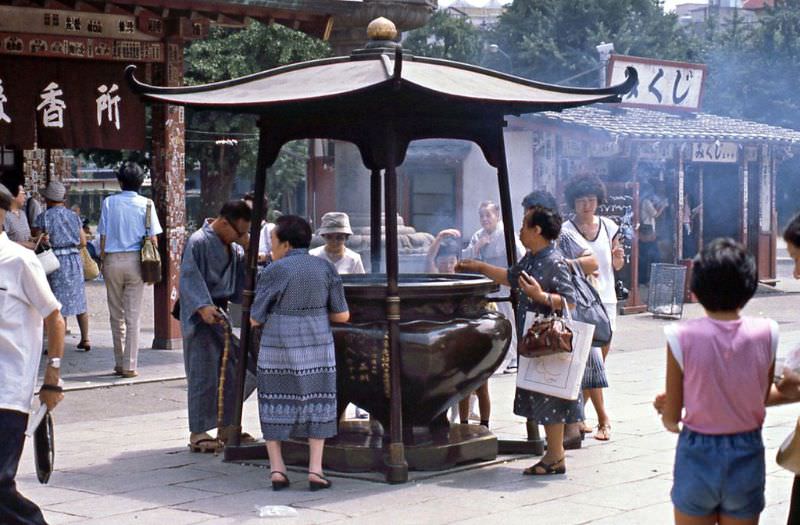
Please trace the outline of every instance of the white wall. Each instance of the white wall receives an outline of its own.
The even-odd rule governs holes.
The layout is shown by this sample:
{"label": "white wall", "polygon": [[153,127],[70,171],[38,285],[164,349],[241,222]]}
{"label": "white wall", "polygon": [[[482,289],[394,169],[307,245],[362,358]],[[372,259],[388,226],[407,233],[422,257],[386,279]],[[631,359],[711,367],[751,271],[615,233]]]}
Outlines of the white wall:
{"label": "white wall", "polygon": [[[499,189],[496,169],[489,165],[479,147],[473,144],[463,164],[463,186],[462,199],[463,223],[462,228],[465,242],[480,226],[478,218],[478,207],[481,201],[492,200],[499,204]],[[506,131],[504,135],[506,148],[514,225],[514,229],[518,230],[522,217],[521,201],[533,188],[532,174],[533,170],[533,146],[532,133],[528,131]]]}

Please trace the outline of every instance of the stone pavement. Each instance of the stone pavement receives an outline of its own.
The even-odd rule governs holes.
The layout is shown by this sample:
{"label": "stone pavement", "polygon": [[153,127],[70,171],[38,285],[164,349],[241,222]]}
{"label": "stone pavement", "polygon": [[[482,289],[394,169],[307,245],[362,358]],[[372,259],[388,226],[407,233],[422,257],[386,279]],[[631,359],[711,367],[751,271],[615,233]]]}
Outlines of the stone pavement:
{"label": "stone pavement", "polygon": [[[504,457],[490,465],[441,473],[412,473],[412,482],[392,487],[364,476],[332,475],[333,489],[312,494],[306,489],[304,469],[290,468],[291,489],[277,493],[270,490],[265,464],[224,464],[218,456],[190,453],[186,446],[188,434],[185,400],[181,351],[141,350],[139,379],[117,380],[108,375],[113,364],[102,283],[90,283],[94,349],[87,354],[74,351],[77,335],[68,336],[65,369],[68,389],[92,389],[71,391],[56,412],[56,469],[47,487],[36,482],[30,446],[25,449],[18,478],[21,492],[41,505],[50,523],[113,524],[265,524],[275,518],[257,518],[256,505],[291,505],[299,516],[277,520],[282,524],[337,523],[467,523],[608,524],[673,523],[669,494],[676,436],[664,431],[650,403],[663,388],[665,353],[661,329],[667,323],[648,314],[622,317],[608,365],[611,388],[606,391],[607,405],[613,421],[612,440],[604,444],[587,437],[583,448],[567,453],[567,474],[541,480],[521,476],[522,469],[536,461],[529,457]],[[800,405],[770,408],[764,428],[767,457],[767,508],[761,517],[764,524],[785,524],[792,477],[774,463],[775,450],[796,423]],[[783,336],[780,354],[800,343],[800,295],[771,293],[758,296],[748,305],[747,314],[771,316],[780,323]],[[493,402],[492,429],[502,437],[522,437],[525,424],[511,413],[515,377],[503,374],[492,377],[490,385]],[[245,404],[245,430],[258,434],[257,406],[252,399]],[[145,320],[142,341],[146,346],[152,338],[152,319]],[[698,305],[688,305],[683,317],[702,315]]]}

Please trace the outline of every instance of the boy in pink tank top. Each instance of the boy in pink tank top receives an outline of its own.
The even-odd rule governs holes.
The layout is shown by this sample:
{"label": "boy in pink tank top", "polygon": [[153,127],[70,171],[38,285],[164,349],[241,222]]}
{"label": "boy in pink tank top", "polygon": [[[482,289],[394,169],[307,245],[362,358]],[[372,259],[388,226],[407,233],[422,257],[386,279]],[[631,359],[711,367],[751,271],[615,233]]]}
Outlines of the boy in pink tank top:
{"label": "boy in pink tank top", "polygon": [[778,326],[773,320],[740,316],[740,311],[754,294],[757,286],[756,263],[742,245],[730,239],[716,239],[693,260],[691,289],[706,311],[706,317],[682,322],[665,327],[667,343],[667,392],[658,396],[655,403],[666,429],[680,434],[675,459],[672,494],[676,524],[722,523],[756,524],[764,507],[765,463],[761,429],[765,415],[765,403],[772,382],[778,338]]}

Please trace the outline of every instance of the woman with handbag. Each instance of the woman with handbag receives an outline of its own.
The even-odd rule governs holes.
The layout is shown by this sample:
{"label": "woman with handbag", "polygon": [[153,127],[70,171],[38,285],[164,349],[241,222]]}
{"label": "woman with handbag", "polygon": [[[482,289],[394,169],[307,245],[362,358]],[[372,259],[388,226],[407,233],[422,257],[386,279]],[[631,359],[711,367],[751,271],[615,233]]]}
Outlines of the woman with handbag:
{"label": "woman with handbag", "polygon": [[61,182],[53,181],[41,192],[46,201],[47,209],[35,218],[34,227],[43,235],[47,235],[51,247],[59,263],[59,268],[47,276],[53,293],[62,305],[61,312],[65,319],[72,315],[76,315],[80,331],[80,342],[77,348],[89,351],[91,347],[89,335],[89,320],[85,290],[83,265],[79,250],[86,247],[86,239],[79,216],[73,211],[65,207],[66,188]]}
{"label": "woman with handbag", "polygon": [[[582,176],[573,179],[567,183],[565,190],[566,203],[574,210],[574,216],[563,224],[563,230],[584,247],[587,252],[594,255],[599,266],[593,283],[603,303],[613,331],[616,327],[617,300],[614,272],[623,269],[625,254],[618,237],[619,227],[613,220],[597,215],[598,207],[606,202],[607,195],[606,188],[602,181],[595,176]],[[603,357],[599,357],[597,349],[592,350],[583,381],[584,401],[591,400],[598,418],[598,423],[594,435],[595,439],[605,441],[610,439],[610,418],[606,412],[603,394],[603,389],[608,387],[605,368],[605,361],[610,348],[610,342],[599,349]],[[592,428],[584,424],[581,433],[592,433]]]}
{"label": "woman with handbag", "polygon": [[[473,260],[463,260],[457,267],[458,271],[482,273],[499,284],[512,287],[516,291],[520,291],[516,315],[517,333],[522,335],[527,311],[550,316],[574,305],[574,293],[567,265],[554,243],[561,231],[562,217],[553,210],[536,205],[526,212],[520,232],[520,240],[528,251],[517,264],[508,269]],[[517,388],[514,404],[514,413],[545,426],[547,450],[541,461],[524,470],[523,474],[535,476],[561,474],[566,472],[563,441],[565,424],[583,421],[583,404],[581,399],[567,400]]]}

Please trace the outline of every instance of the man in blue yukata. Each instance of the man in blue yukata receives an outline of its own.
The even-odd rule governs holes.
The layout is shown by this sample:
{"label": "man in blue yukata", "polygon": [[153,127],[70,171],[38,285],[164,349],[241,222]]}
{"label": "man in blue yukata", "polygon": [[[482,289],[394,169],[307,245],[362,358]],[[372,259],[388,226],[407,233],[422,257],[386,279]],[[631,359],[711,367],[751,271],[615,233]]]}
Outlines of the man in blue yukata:
{"label": "man in blue yukata", "polygon": [[[180,319],[183,338],[184,359],[188,386],[188,410],[190,433],[190,449],[195,452],[217,452],[223,447],[231,430],[234,394],[235,347],[239,342],[232,337],[230,356],[226,366],[223,426],[217,429],[217,438],[209,436],[208,431],[218,426],[217,399],[226,334],[229,329],[226,311],[229,302],[241,303],[246,266],[245,248],[249,241],[249,232],[252,211],[244,200],[232,200],[225,204],[216,218],[207,220],[189,239],[184,250],[180,271]],[[256,382],[252,379],[246,382],[246,396],[253,392]],[[243,434],[244,440],[253,440],[250,436]]]}

